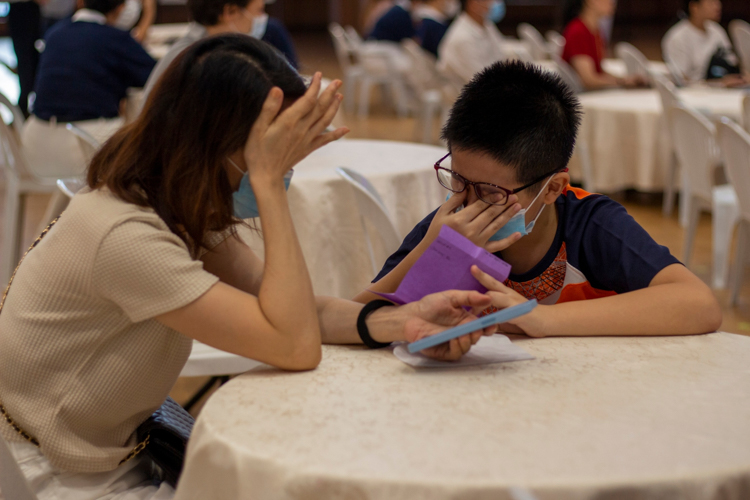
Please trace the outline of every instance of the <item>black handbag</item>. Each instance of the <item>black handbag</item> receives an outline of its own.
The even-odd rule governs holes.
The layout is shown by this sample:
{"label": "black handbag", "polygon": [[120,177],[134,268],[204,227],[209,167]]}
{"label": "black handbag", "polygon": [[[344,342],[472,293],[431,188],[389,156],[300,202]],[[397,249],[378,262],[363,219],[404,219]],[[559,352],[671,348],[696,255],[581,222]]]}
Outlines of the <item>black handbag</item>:
{"label": "black handbag", "polygon": [[737,58],[735,54],[723,47],[719,47],[715,53],[712,56],[709,63],[706,75],[706,80],[719,79],[731,74],[740,74],[740,70]]}
{"label": "black handbag", "polygon": [[176,488],[183,466],[187,443],[194,424],[194,419],[186,410],[169,396],[160,408],[138,427],[136,432],[139,443],[145,443],[144,453],[152,460],[159,470],[155,472],[155,477],[165,481]]}

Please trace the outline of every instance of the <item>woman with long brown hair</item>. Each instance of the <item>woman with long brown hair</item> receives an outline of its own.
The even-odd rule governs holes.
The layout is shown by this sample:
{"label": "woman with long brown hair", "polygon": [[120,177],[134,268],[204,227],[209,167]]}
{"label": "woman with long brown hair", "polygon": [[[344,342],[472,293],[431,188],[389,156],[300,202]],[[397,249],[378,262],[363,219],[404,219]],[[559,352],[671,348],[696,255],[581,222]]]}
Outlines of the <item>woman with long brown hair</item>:
{"label": "woman with long brown hair", "polygon": [[[284,186],[291,168],[310,152],[344,135],[347,129],[326,131],[340,104],[339,80],[320,93],[321,75],[316,73],[309,87],[271,47],[244,35],[226,35],[197,42],[173,62],[156,86],[137,121],[114,135],[93,159],[88,174],[88,189],[75,196],[66,212],[18,267],[0,315],[0,403],[5,422],[0,420],[0,431],[39,498],[74,499],[172,498],[172,487],[150,483],[147,458],[133,455],[136,428],[163,403],[189,355],[193,339],[288,370],[314,369],[321,360],[321,342],[383,345],[395,340],[415,340],[469,320],[490,302],[479,292],[445,292],[402,307],[365,306],[340,299],[315,297],[291,219]],[[237,236],[236,227],[257,208],[262,223],[266,261],[261,261]],[[437,347],[427,354],[444,359],[457,359],[482,335],[480,331]]]}

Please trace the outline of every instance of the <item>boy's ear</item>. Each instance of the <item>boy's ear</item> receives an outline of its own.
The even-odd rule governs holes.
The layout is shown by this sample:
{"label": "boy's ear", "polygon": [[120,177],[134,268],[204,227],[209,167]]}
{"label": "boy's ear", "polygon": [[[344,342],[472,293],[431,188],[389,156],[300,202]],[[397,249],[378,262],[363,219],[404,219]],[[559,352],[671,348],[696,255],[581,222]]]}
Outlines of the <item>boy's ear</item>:
{"label": "boy's ear", "polygon": [[570,175],[566,172],[562,172],[555,175],[547,186],[547,193],[545,193],[543,202],[546,204],[550,204],[554,203],[564,190],[570,183]]}

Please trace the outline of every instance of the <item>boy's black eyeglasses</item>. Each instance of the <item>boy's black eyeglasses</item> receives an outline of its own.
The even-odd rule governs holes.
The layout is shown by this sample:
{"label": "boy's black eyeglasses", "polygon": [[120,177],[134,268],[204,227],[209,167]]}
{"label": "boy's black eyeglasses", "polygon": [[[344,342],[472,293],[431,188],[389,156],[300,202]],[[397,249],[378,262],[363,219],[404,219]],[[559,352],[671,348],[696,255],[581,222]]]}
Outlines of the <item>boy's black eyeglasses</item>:
{"label": "boy's black eyeglasses", "polygon": [[443,187],[454,193],[461,193],[469,186],[473,186],[477,197],[484,202],[493,205],[505,205],[510,195],[516,194],[538,183],[546,178],[559,172],[567,172],[567,168],[561,170],[557,169],[540,177],[532,182],[518,188],[511,190],[490,183],[469,181],[452,170],[439,166],[452,153],[449,153],[436,162],[434,166],[439,182]]}

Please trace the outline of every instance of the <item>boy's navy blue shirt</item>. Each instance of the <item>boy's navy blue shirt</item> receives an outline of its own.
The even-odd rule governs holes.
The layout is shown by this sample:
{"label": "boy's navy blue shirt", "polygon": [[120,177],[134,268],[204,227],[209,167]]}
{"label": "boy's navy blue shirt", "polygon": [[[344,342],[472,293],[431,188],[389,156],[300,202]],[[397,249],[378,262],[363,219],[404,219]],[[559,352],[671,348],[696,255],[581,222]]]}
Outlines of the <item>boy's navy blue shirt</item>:
{"label": "boy's navy blue shirt", "polygon": [[[567,188],[554,204],[558,214],[558,227],[553,243],[544,258],[528,272],[519,275],[511,274],[505,284],[529,299],[535,298],[545,304],[551,304],[596,298],[623,293],[648,287],[653,278],[665,267],[679,262],[666,247],[658,245],[642,227],[629,215],[623,206],[603,195],[591,194],[577,188]],[[387,261],[374,281],[378,281],[399,264],[423,239],[435,215],[434,211],[418,224],[405,239],[401,246]]]}
{"label": "boy's navy blue shirt", "polygon": [[395,5],[384,14],[376,23],[372,31],[367,38],[371,39],[385,41],[400,42],[404,39],[414,37],[416,31],[409,12],[399,5]]}
{"label": "boy's navy blue shirt", "polygon": [[143,87],[156,62],[128,32],[108,25],[82,21],[74,22],[69,19],[58,23],[47,33],[44,51],[41,55],[35,86],[36,98],[33,111],[38,118],[48,120],[54,116],[60,121],[76,121],[101,118],[113,118],[118,116],[120,102],[126,95],[126,89],[130,87]]}
{"label": "boy's navy blue shirt", "polygon": [[436,57],[438,57],[438,47],[448,29],[448,25],[431,18],[424,18],[417,29],[416,37],[421,41],[421,47],[425,50],[431,53]]}

